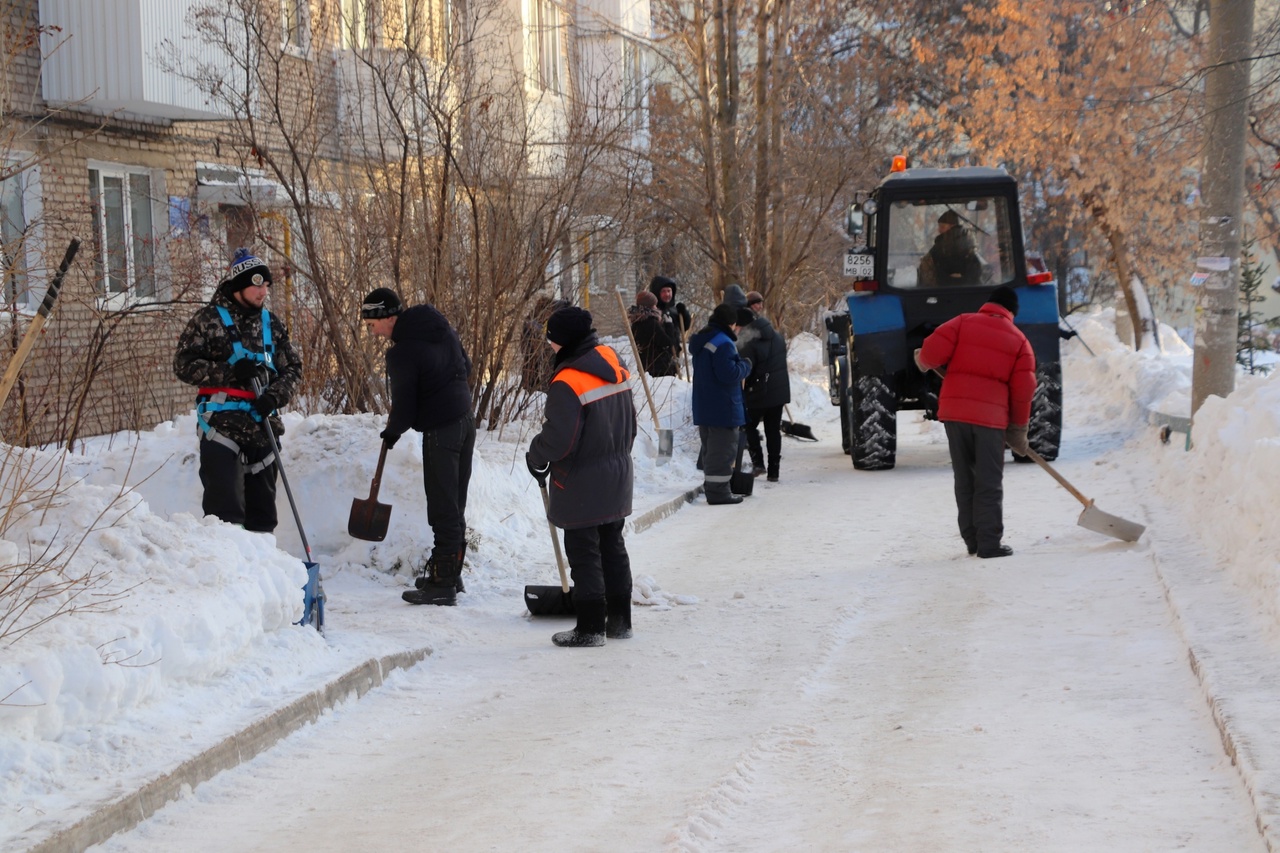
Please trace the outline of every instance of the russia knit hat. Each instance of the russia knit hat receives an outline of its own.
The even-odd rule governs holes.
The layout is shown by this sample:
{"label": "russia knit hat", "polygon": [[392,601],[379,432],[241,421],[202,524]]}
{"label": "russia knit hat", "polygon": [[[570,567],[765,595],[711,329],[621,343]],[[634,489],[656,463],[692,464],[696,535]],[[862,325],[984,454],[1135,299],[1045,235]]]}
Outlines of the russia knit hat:
{"label": "russia knit hat", "polygon": [[720,303],[713,311],[709,322],[727,328],[734,325],[740,325],[737,307],[724,303]]}
{"label": "russia knit hat", "polygon": [[377,288],[369,293],[365,298],[361,307],[361,313],[362,319],[380,319],[398,315],[403,310],[403,305],[397,294],[389,288]]}
{"label": "russia knit hat", "polygon": [[647,308],[656,308],[658,303],[657,296],[651,292],[647,291],[641,291],[636,298],[636,305]]}
{"label": "russia knit hat", "polygon": [[585,339],[595,331],[592,327],[593,318],[589,311],[576,306],[567,306],[556,311],[548,318],[546,335],[549,340],[562,347],[572,347]]}
{"label": "russia knit hat", "polygon": [[736,309],[737,313],[737,325],[744,327],[752,324],[756,318],[755,314],[749,307],[740,307]]}
{"label": "russia knit hat", "polygon": [[958,215],[954,210],[948,209],[939,216],[938,223],[953,225],[958,225],[960,220]]}
{"label": "russia knit hat", "polygon": [[270,285],[272,281],[272,276],[268,267],[258,258],[252,255],[248,249],[243,247],[236,250],[232,263],[222,284],[224,291],[228,294],[233,294],[253,285],[264,283]]}
{"label": "russia knit hat", "polygon": [[764,302],[764,297],[760,292],[752,290],[746,294],[747,305],[749,306]]}
{"label": "russia knit hat", "polygon": [[1007,309],[1014,315],[1018,314],[1019,302],[1017,293],[1013,288],[1003,285],[996,288],[989,297],[988,302],[996,304]]}
{"label": "russia knit hat", "polygon": [[739,284],[730,284],[725,288],[723,302],[735,307],[745,307],[748,303],[747,296]]}

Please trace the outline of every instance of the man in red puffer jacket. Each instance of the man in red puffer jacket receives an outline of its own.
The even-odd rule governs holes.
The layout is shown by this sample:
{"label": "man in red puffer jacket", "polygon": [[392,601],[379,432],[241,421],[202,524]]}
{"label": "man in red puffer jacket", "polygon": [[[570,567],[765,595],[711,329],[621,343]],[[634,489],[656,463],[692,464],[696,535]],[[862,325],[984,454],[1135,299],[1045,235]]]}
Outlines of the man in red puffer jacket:
{"label": "man in red puffer jacket", "polygon": [[1035,357],[1028,340],[1012,321],[1019,307],[1016,290],[1000,285],[977,312],[964,314],[949,320],[929,335],[914,355],[921,371],[946,368],[939,400],[938,417],[945,425],[954,475],[959,528],[969,553],[984,559],[1012,555],[1012,548],[1002,544],[1002,481],[1005,443],[1017,454],[1025,456],[1028,450],[1027,430],[1036,383]]}

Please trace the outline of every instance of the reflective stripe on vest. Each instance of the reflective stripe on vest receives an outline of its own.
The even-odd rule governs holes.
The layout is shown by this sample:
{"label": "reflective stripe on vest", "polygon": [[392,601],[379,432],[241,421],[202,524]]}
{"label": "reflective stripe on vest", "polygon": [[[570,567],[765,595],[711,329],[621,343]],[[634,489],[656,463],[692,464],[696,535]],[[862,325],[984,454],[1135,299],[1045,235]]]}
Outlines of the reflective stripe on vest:
{"label": "reflective stripe on vest", "polygon": [[566,368],[557,373],[553,382],[562,382],[569,386],[578,398],[582,406],[622,392],[630,393],[632,386],[629,371],[622,367],[615,352],[607,346],[601,345],[594,349],[612,366],[619,381],[611,383],[597,376],[572,367]]}

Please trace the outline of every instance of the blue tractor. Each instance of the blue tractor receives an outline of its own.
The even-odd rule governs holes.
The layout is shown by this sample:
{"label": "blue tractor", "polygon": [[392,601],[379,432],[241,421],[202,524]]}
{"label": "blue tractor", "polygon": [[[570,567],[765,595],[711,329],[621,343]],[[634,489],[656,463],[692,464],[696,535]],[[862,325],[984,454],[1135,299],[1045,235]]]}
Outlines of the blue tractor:
{"label": "blue tractor", "polygon": [[897,157],[893,172],[865,197],[856,198],[848,211],[847,232],[858,244],[845,256],[844,275],[852,280],[852,289],[826,318],[830,402],[840,408],[843,446],[858,470],[892,469],[896,461],[896,414],[902,410],[924,410],[927,418],[936,418],[940,378],[918,371],[911,354],[938,325],[960,314],[977,310],[998,284],[1017,288],[1020,308],[1015,321],[1035,349],[1038,385],[1029,428],[1030,445],[1047,461],[1057,458],[1062,424],[1062,385],[1057,287],[1039,259],[1025,255],[1016,181],[1001,168],[910,169]]}

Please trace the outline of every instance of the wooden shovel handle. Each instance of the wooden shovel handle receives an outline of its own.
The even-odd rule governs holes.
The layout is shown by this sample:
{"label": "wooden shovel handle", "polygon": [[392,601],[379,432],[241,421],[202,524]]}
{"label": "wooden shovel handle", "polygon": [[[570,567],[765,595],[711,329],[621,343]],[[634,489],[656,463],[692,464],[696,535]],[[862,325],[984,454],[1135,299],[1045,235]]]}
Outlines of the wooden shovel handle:
{"label": "wooden shovel handle", "polygon": [[78,238],[72,238],[59,268],[50,283],[36,315],[10,361],[0,384],[0,408],[3,408],[20,372],[52,310],[60,291],[65,276],[79,249],[81,242]]}
{"label": "wooden shovel handle", "polygon": [[378,461],[372,481],[368,501],[375,501],[378,494],[388,448],[385,439],[381,445]]}
{"label": "wooden shovel handle", "polygon": [[623,325],[637,362],[636,372],[639,373],[644,392],[653,418],[655,431],[661,431],[660,421],[647,381],[645,368],[641,361],[641,357],[627,317],[626,305],[621,291],[614,291],[622,314]]}
{"label": "wooden shovel handle", "polygon": [[562,592],[567,593],[571,590],[565,568],[565,563],[561,548],[557,529],[550,519],[549,493],[547,488],[544,484],[540,484],[540,488],[552,541],[560,577]]}
{"label": "wooden shovel handle", "polygon": [[1093,504],[1093,501],[1089,499],[1077,489],[1033,449],[1028,448],[1028,456],[1049,474],[1087,508]]}

